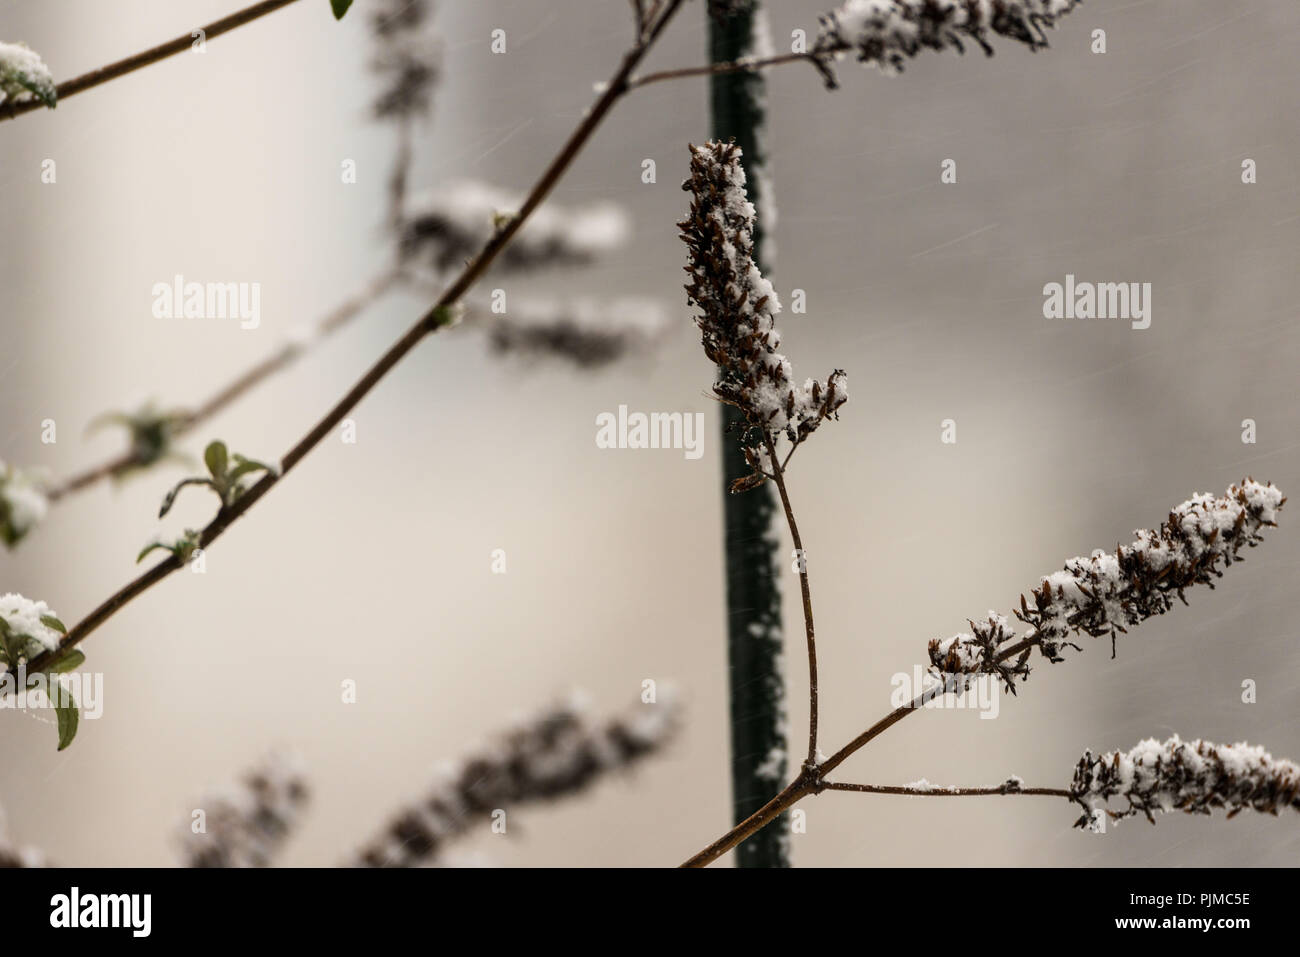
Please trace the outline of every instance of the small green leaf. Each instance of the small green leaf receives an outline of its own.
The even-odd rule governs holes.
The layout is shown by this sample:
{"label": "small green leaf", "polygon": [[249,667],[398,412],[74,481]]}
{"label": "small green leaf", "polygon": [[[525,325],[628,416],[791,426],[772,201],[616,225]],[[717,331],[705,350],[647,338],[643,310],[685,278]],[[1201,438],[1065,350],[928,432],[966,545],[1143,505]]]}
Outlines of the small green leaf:
{"label": "small green leaf", "polygon": [[237,454],[234,458],[236,464],[227,477],[232,484],[244,475],[257,471],[273,472],[269,465],[253,460],[247,459]]}
{"label": "small green leaf", "polygon": [[219,480],[225,476],[228,466],[228,453],[225,444],[220,441],[213,441],[206,448],[204,454],[204,460],[213,479]]}
{"label": "small green leaf", "polygon": [[69,746],[77,733],[79,722],[79,709],[76,701],[70,689],[64,687],[56,691],[52,690],[48,692],[55,707],[58,731],[58,750],[62,751]]}
{"label": "small green leaf", "polygon": [[44,670],[51,674],[58,674],[67,673],[73,671],[84,663],[86,659],[84,653],[77,649],[74,649],[63,658]]}
{"label": "small green leaf", "polygon": [[154,542],[145,546],[137,556],[136,563],[138,564],[152,551],[156,549],[160,549],[171,552],[172,548],[160,542]]}
{"label": "small green leaf", "polygon": [[67,634],[67,628],[56,616],[42,616],[40,620],[46,626],[65,635]]}
{"label": "small green leaf", "polygon": [[341,20],[352,4],[352,0],[331,0],[331,7],[336,20]]}

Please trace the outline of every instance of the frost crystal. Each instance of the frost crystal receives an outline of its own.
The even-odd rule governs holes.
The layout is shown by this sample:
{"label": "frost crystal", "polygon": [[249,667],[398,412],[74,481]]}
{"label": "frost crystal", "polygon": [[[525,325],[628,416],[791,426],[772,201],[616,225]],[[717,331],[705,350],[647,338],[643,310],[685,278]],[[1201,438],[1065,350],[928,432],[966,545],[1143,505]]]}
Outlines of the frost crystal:
{"label": "frost crystal", "polygon": [[[510,220],[523,198],[479,181],[462,181],[434,191],[414,201],[400,228],[402,252],[405,258],[428,257],[438,271],[446,270],[478,252],[501,226]],[[568,209],[544,206],[536,210],[496,261],[500,267],[521,270],[553,265],[582,264],[626,243],[630,235],[630,221],[621,207],[611,203],[597,203]]]}
{"label": "frost crystal", "polygon": [[12,101],[20,101],[33,97],[51,109],[56,105],[57,95],[54,80],[48,68],[37,53],[22,43],[0,43],[0,104]]}
{"label": "frost crystal", "polygon": [[62,639],[62,633],[44,622],[45,618],[58,618],[44,601],[32,601],[19,594],[9,593],[0,597],[0,619],[4,624],[9,641],[24,638],[29,639],[45,650],[54,650]]}
{"label": "frost crystal", "polygon": [[[944,675],[997,674],[1011,691],[1015,677],[1028,677],[1027,657],[1035,646],[1051,662],[1061,661],[1064,647],[1080,648],[1069,640],[1072,635],[1109,636],[1113,645],[1120,632],[1173,608],[1175,597],[1186,604],[1184,589],[1201,583],[1213,588],[1214,579],[1223,576],[1219,568],[1240,560],[1239,550],[1259,544],[1264,527],[1273,527],[1286,500],[1276,487],[1247,478],[1220,497],[1199,493],[1172,510],[1167,521],[1156,530],[1136,530],[1136,540],[1112,554],[1097,550],[1089,558],[1072,558],[1062,571],[1043,577],[1030,605],[1022,594],[1017,617],[1031,626],[1019,642],[1004,618],[991,612],[987,622],[972,626],[974,632],[930,641],[929,654],[934,670]],[[1024,644],[1018,656],[1006,655],[1012,644]]]}
{"label": "frost crystal", "polygon": [[742,439],[753,474],[732,484],[735,492],[760,484],[775,466],[768,460],[767,439],[774,444],[783,436],[796,447],[827,418],[834,418],[848,397],[846,374],[835,369],[825,381],[806,380],[801,386],[795,382],[790,361],[777,350],[781,338],[773,323],[781,307],[771,283],[762,275],[754,261],[752,243],[755,209],[747,197],[740,149],[733,144],[712,141],[691,149],[691,177],[683,186],[694,194],[688,219],[678,224],[689,252],[687,300],[701,309],[697,321],[706,355],[719,367],[720,376],[713,389],[719,399],[740,409],[746,416],[750,431]]}
{"label": "frost crystal", "polygon": [[32,475],[18,470],[0,461],[0,538],[10,547],[14,546],[36,525],[45,518],[48,507],[48,500],[40,482]]}
{"label": "frost crystal", "polygon": [[1023,43],[1033,50],[1048,46],[1044,29],[1056,26],[1056,20],[1074,8],[1080,0],[847,0],[838,9],[822,16],[819,34],[811,53],[824,61],[840,53],[852,51],[859,61],[878,67],[888,74],[901,73],[906,59],[914,56],[923,49],[964,51],[963,39],[973,41],[989,55],[994,53],[986,38],[992,33]]}
{"label": "frost crystal", "polygon": [[[1117,820],[1141,814],[1154,824],[1154,812],[1208,814],[1215,808],[1228,808],[1230,818],[1246,808],[1275,815],[1289,806],[1300,811],[1300,767],[1290,761],[1275,759],[1262,748],[1244,743],[1219,745],[1201,740],[1184,742],[1176,735],[1162,743],[1148,738],[1126,753],[1117,751],[1098,755],[1086,751],[1077,766],[1070,791],[1071,797],[1085,809],[1076,827],[1096,827],[1097,809],[1103,809],[1110,818]],[[1118,811],[1103,807],[1115,796],[1126,798],[1128,806]]]}

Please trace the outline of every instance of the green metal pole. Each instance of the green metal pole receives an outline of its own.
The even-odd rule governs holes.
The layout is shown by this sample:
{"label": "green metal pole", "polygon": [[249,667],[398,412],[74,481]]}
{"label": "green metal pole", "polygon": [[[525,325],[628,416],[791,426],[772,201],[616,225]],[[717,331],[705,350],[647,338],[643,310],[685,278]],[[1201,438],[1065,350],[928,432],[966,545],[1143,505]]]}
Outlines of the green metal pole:
{"label": "green metal pole", "polygon": [[[724,502],[733,805],[734,822],[739,823],[767,802],[784,786],[787,766],[787,731],[784,680],[780,667],[783,644],[779,571],[779,537],[773,525],[779,515],[770,483],[736,495],[724,491],[731,481],[751,473],[739,446],[745,420],[732,406],[723,405]],[[765,122],[764,81],[759,72],[738,72],[711,77],[712,133],[716,140],[734,139],[742,150],[749,198],[759,211],[752,240],[756,262],[766,275],[762,190],[770,180],[760,172],[765,159],[762,137]],[[710,62],[731,62],[753,53],[755,21],[761,16],[758,0],[729,4],[737,11],[723,20],[710,19]],[[736,850],[736,864],[741,867],[789,867],[788,816],[783,815]]]}

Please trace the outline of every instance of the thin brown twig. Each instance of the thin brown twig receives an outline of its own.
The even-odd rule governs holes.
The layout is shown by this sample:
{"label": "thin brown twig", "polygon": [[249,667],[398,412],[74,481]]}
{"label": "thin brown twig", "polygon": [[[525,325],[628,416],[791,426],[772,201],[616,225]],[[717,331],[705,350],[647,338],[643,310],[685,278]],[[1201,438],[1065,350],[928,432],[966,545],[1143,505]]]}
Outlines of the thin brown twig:
{"label": "thin brown twig", "polygon": [[1066,789],[1038,787],[1034,788],[1009,788],[1000,786],[986,787],[941,787],[921,788],[914,786],[894,786],[861,784],[823,781],[818,790],[827,790],[927,797],[988,796],[1011,796],[1016,795],[1061,797],[1067,799],[1073,799],[1072,793]]}
{"label": "thin brown twig", "polygon": [[[706,866],[751,836],[807,795],[817,793],[818,787],[825,783],[824,776],[845,761],[850,756],[910,714],[923,709],[927,702],[950,689],[940,681],[919,694],[911,701],[894,709],[813,769],[805,767],[800,775],[766,805],[683,863],[681,867],[701,867]],[[996,660],[1000,662],[1015,656],[1035,644],[1033,638],[1027,638],[1009,647],[999,654]],[[1076,615],[1069,618],[1072,622],[1078,619]]]}
{"label": "thin brown twig", "polygon": [[[251,508],[333,430],[394,366],[427,336],[452,323],[450,311],[487,270],[561,179],[615,103],[628,91],[627,80],[685,0],[662,0],[663,11],[647,30],[643,39],[625,53],[623,60],[599,98],[537,180],[517,213],[504,223],[437,300],[300,441],[285,454],[277,471],[267,473],[231,505],[223,507],[199,535],[198,547],[206,549]],[[181,560],[173,554],[116,592],[69,630],[57,648],[39,654],[26,665],[31,675],[52,668],[125,605],[181,567]]]}
{"label": "thin brown twig", "polygon": [[818,58],[811,53],[792,53],[763,57],[745,58],[735,61],[693,67],[677,68],[654,72],[631,78],[628,85],[630,90],[670,80],[700,76],[709,76],[758,70],[774,66],[798,62],[811,62],[818,66]]}
{"label": "thin brown twig", "polygon": [[[61,83],[56,87],[57,103],[70,97],[190,49],[194,41],[194,31]],[[292,3],[297,0],[263,0],[244,9],[200,28],[206,41],[251,22]],[[33,98],[0,105],[0,122],[41,108],[44,104]]]}
{"label": "thin brown twig", "polygon": [[817,756],[818,714],[819,687],[813,613],[806,556],[785,483],[783,467],[778,463],[775,445],[769,433],[765,431],[764,435],[769,457],[773,467],[773,480],[777,486],[796,552],[799,569],[809,671],[809,725],[808,748],[805,766],[815,766]]}

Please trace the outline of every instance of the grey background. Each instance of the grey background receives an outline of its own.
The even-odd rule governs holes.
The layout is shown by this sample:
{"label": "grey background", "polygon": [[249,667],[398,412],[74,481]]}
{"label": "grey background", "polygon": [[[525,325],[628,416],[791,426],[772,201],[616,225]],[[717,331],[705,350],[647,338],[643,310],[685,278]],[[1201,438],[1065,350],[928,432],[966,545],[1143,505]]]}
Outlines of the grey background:
{"label": "grey background", "polygon": [[[800,376],[848,370],[852,400],[797,458],[789,480],[810,558],[822,662],[823,750],[829,753],[889,709],[890,677],[924,661],[926,643],[992,608],[1003,611],[1067,558],[1122,541],[1187,497],[1251,475],[1296,490],[1297,174],[1295,4],[1097,0],[1071,14],[1039,55],[1002,42],[995,58],[924,55],[896,80],[845,63],[833,94],[802,64],[770,74],[778,291],[807,290],[808,314],[784,317],[785,346]],[[429,769],[572,686],[588,689],[602,711],[633,703],[643,678],[675,681],[689,696],[689,725],[667,756],[576,801],[514,813],[508,839],[482,832],[459,849],[501,865],[673,865],[723,831],[728,805],[716,407],[680,287],[686,143],[707,138],[706,84],[691,80],[645,89],[623,101],[555,193],[557,202],[616,199],[635,216],[635,242],[594,269],[502,282],[511,292],[646,293],[668,302],[681,327],[654,357],[593,376],[499,362],[470,331],[427,342],[357,410],[358,444],[329,440],[208,554],[207,575],[178,574],[129,607],[86,644],[90,668],[106,672],[105,714],[58,755],[52,729],[13,711],[0,712],[0,798],[16,836],[73,865],[168,864],[168,835],[207,786],[230,779],[273,743],[295,745],[311,770],[316,799],[284,862],[335,864],[423,786]],[[115,435],[81,436],[92,416],[150,395],[179,405],[199,399],[358,286],[383,257],[380,222],[391,135],[367,120],[365,0],[339,25],[313,0],[59,106],[0,126],[3,459],[64,475],[117,450]],[[845,780],[1065,784],[1082,750],[1126,748],[1153,734],[1263,743],[1279,756],[1300,757],[1294,579],[1300,541],[1285,512],[1283,526],[1217,589],[1122,639],[1114,662],[1104,641],[1035,674],[995,721],[956,711],[912,716],[842,768]],[[631,36],[624,2],[443,2],[448,75],[419,143],[414,186],[470,175],[522,190],[579,119]],[[799,865],[1281,865],[1295,862],[1296,822],[1259,817],[1126,823],[1102,838],[1078,833],[1063,802],[1034,799],[932,800],[829,794],[805,802],[809,831],[793,840]],[[127,580],[176,466],[62,504],[17,552],[0,556],[2,588],[45,599],[70,623]],[[219,435],[250,455],[280,456],[420,312],[418,296],[393,295],[312,357],[225,413],[186,447]],[[63,79],[230,12],[230,0],[95,2],[0,2],[0,39],[28,41]],[[706,456],[596,449],[594,417],[623,403],[638,411],[705,411],[710,427]],[[180,272],[192,279],[262,283],[262,328],[151,317],[151,286]],[[1153,326],[1043,319],[1041,287],[1065,277],[1153,283]],[[663,39],[654,68],[703,62],[703,10],[691,3]],[[778,49],[826,4],[770,4]],[[164,526],[168,533],[207,520],[210,505],[195,495]],[[791,698],[792,739],[806,736],[806,702]],[[807,680],[797,644],[787,658],[791,689]],[[787,630],[800,634],[794,574],[789,575]],[[507,549],[509,574],[489,574],[491,549]],[[492,56],[487,34],[506,29],[510,53]],[[58,445],[40,445],[43,418],[59,422]],[[342,679],[359,682],[359,703],[339,704]],[[958,444],[938,442],[943,418],[958,421]],[[1257,160],[1259,184],[1240,184],[1242,159]],[[339,166],[355,158],[361,181],[342,186]],[[957,160],[958,184],[939,184],[943,159]],[[1245,417],[1258,420],[1259,444],[1241,444]],[[657,160],[658,184],[640,183],[642,159]],[[58,184],[39,182],[44,158],[57,160]],[[1242,680],[1258,681],[1258,704],[1240,702]],[[1096,28],[1106,30],[1109,53],[1088,52]]]}

